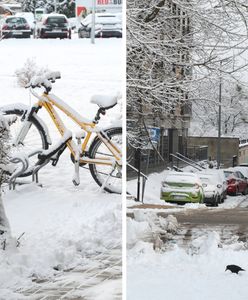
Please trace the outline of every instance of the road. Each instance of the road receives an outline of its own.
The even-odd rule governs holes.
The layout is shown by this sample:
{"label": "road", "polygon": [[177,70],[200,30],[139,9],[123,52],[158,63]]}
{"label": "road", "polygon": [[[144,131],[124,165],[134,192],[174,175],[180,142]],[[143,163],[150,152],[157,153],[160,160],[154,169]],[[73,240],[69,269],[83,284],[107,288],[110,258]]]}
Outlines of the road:
{"label": "road", "polygon": [[[163,209],[165,206],[156,205],[152,208],[156,208],[157,216],[166,218],[169,214],[175,216],[179,224],[179,229],[177,233],[169,238],[161,236],[161,239],[164,241],[165,249],[169,249],[175,244],[180,247],[189,248],[193,239],[206,235],[210,232],[216,231],[220,237],[221,244],[229,244],[242,241],[248,250],[248,196],[246,196],[233,208],[227,208],[221,205],[217,208],[205,208],[207,207],[196,209],[184,209],[173,212],[167,209]],[[130,217],[134,217],[134,213],[130,212],[126,215]],[[144,207],[151,209],[153,205],[145,205]]]}

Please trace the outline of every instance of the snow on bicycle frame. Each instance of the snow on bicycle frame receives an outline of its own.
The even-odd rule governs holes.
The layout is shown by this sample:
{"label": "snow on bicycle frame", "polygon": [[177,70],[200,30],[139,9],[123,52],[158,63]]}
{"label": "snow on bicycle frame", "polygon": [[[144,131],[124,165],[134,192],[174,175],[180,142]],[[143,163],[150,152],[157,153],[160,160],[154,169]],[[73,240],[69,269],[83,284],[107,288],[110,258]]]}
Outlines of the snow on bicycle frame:
{"label": "snow on bicycle frame", "polygon": [[[22,113],[22,119],[23,123],[19,132],[14,141],[15,145],[23,143],[28,132],[34,120],[41,126],[43,133],[43,139],[47,139],[42,151],[39,151],[38,157],[39,161],[36,164],[33,170],[38,169],[52,160],[52,164],[56,165],[62,152],[68,147],[71,153],[71,158],[75,165],[75,172],[73,182],[76,186],[80,183],[79,176],[79,167],[89,163],[89,168],[94,179],[102,188],[109,192],[116,192],[121,193],[121,190],[117,190],[112,186],[108,182],[111,177],[121,178],[121,160],[122,156],[120,147],[113,142],[115,136],[121,135],[121,128],[110,128],[106,130],[99,129],[97,125],[100,119],[100,116],[105,114],[107,110],[113,107],[117,104],[117,96],[93,96],[91,102],[97,104],[99,108],[94,119],[90,120],[83,117],[62,100],[50,92],[52,89],[52,83],[61,78],[59,72],[52,72],[41,76],[33,78],[27,86],[33,94],[39,101],[29,109],[23,107],[19,109]],[[37,113],[43,106],[50,116],[62,137],[57,144],[50,147],[51,141],[48,130],[43,122],[38,118]],[[54,107],[58,108],[78,125],[81,129],[81,133],[77,136],[78,144],[72,140],[72,133],[68,130],[60,117]],[[96,165],[109,166],[107,173],[96,170]],[[105,154],[97,151],[101,143],[109,153]],[[43,87],[44,91],[41,96],[35,92],[36,87]],[[19,110],[17,106],[15,110],[5,109],[5,113],[12,113]],[[88,144],[93,133],[96,136],[89,146]],[[105,179],[99,178],[105,174]],[[31,174],[22,174],[23,177]],[[116,139],[120,143],[123,141]]]}

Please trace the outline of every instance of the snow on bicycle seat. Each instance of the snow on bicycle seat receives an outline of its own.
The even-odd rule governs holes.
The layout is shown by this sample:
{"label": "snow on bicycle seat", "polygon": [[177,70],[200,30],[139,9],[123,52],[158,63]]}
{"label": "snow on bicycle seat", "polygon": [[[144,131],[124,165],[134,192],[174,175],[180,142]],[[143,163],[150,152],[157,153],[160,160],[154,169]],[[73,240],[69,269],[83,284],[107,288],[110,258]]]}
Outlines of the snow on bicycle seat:
{"label": "snow on bicycle seat", "polygon": [[115,96],[109,95],[93,95],[91,99],[91,103],[97,104],[100,107],[105,109],[109,109],[113,107],[117,104],[118,97],[116,94]]}

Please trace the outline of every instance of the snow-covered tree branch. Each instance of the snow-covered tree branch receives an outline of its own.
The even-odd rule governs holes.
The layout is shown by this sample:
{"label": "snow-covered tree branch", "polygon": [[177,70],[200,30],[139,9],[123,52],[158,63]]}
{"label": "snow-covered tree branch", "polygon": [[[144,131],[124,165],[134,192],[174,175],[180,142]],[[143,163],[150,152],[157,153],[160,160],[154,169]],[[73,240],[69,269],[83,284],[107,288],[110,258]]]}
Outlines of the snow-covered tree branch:
{"label": "snow-covered tree branch", "polygon": [[143,126],[143,120],[152,124],[156,125],[156,118],[162,119],[181,118],[187,111],[191,101],[204,100],[214,100],[205,93],[199,93],[199,87],[212,83],[215,87],[221,75],[223,79],[237,78],[236,73],[240,73],[247,64],[241,59],[246,49],[247,41],[247,21],[248,14],[246,1],[204,0],[156,0],[146,1],[127,0],[127,85],[128,133],[129,143],[136,147],[145,145],[149,140],[142,138]]}
{"label": "snow-covered tree branch", "polygon": [[37,0],[39,1],[33,0],[19,0],[20,3],[22,3],[22,7],[23,11],[32,12],[34,13],[36,8],[44,8],[48,14],[55,11],[55,6],[56,6],[57,13],[65,14],[68,17],[74,17],[75,15],[75,0],[56,0],[56,4],[55,4],[55,0]]}

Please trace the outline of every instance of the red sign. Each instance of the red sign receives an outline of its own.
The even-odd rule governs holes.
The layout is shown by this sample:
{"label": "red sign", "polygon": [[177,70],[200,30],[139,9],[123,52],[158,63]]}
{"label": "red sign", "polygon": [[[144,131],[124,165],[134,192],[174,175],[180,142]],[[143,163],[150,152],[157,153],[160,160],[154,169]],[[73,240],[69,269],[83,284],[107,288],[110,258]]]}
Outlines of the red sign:
{"label": "red sign", "polygon": [[86,7],[80,6],[78,6],[76,7],[77,11],[77,16],[79,16],[83,14],[84,14],[85,10],[86,12]]}

